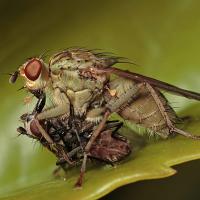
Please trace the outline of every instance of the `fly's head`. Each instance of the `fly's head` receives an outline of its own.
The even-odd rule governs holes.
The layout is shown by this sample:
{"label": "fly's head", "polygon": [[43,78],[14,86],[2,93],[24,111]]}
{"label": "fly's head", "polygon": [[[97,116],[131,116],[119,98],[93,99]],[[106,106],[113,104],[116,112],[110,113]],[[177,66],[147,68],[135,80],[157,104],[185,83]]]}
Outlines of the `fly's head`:
{"label": "fly's head", "polygon": [[46,84],[49,79],[49,71],[47,66],[42,59],[38,58],[31,58],[26,62],[15,72],[11,75],[9,82],[11,83],[15,83],[18,77],[19,76],[23,77],[25,81],[25,87],[30,90],[39,90],[44,88]]}

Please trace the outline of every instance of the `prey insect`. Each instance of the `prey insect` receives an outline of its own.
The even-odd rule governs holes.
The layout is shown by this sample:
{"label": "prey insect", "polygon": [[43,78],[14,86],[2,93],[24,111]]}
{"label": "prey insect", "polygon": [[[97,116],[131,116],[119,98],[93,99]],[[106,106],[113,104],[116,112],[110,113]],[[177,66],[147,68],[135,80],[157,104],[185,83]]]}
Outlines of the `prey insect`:
{"label": "prey insect", "polygon": [[[94,125],[82,119],[75,117],[73,113],[73,107],[74,106],[70,105],[70,117],[66,118],[65,116],[54,118],[42,120],[41,119],[40,123],[43,128],[49,135],[52,139],[56,145],[52,149],[52,144],[43,138],[41,133],[35,123],[33,117],[35,112],[39,112],[44,105],[42,101],[38,101],[38,102],[33,112],[30,114],[27,113],[21,116],[21,121],[24,123],[24,127],[20,127],[17,129],[20,134],[25,135],[40,142],[40,143],[54,154],[58,159],[56,164],[60,166],[54,171],[57,172],[59,168],[65,170],[69,167],[78,165],[83,157],[84,149],[88,142],[91,136],[92,131],[95,129]],[[107,121],[107,123],[95,142],[93,143],[88,155],[90,159],[96,159],[100,161],[112,164],[122,159],[128,155],[131,151],[130,147],[129,142],[126,138],[118,133],[118,129],[122,126],[122,122],[116,121]],[[67,154],[68,159],[64,158]]]}
{"label": "prey insect", "polygon": [[[70,122],[70,118],[79,121],[77,124],[91,124],[91,130],[88,132],[89,136],[85,143],[83,142],[81,128],[87,128],[83,125],[78,128],[70,128],[65,130],[65,135],[73,129],[73,134],[76,139],[77,147],[81,148],[81,160],[82,162],[80,176],[76,185],[82,186],[83,176],[86,168],[87,158],[91,156],[91,149],[97,146],[98,141],[105,138],[104,133],[112,135],[112,132],[107,126],[111,114],[116,113],[124,119],[136,124],[138,124],[146,128],[147,132],[152,135],[157,135],[165,139],[174,134],[179,134],[192,139],[200,139],[200,136],[194,135],[178,128],[179,118],[162,93],[162,90],[191,99],[200,101],[200,94],[196,92],[188,91],[158,80],[135,73],[123,70],[113,67],[114,64],[124,62],[123,58],[117,57],[102,53],[80,48],[71,48],[53,55],[47,64],[40,58],[31,58],[18,69],[10,78],[10,82],[14,83],[19,75],[23,77],[25,81],[25,88],[37,98],[38,102],[32,114],[28,118],[32,117],[31,123],[26,123],[24,129],[19,130],[24,133],[27,132],[33,135],[34,131],[30,130],[30,124],[34,123],[34,129],[46,143],[49,149],[59,153],[57,157],[63,159],[73,166],[73,160],[69,154],[73,148],[65,150],[66,144],[67,139],[60,141],[55,140],[49,128],[44,126],[45,123],[53,125],[52,119],[59,121],[63,118],[61,127],[66,128]],[[46,97],[51,99],[51,105],[45,102]],[[98,152],[99,159],[104,160],[102,155]],[[58,132],[60,128],[56,126],[54,131]],[[115,76],[111,80],[111,75]],[[60,145],[64,146],[60,150]],[[111,143],[115,144],[114,139]],[[124,143],[125,147],[128,144]]]}

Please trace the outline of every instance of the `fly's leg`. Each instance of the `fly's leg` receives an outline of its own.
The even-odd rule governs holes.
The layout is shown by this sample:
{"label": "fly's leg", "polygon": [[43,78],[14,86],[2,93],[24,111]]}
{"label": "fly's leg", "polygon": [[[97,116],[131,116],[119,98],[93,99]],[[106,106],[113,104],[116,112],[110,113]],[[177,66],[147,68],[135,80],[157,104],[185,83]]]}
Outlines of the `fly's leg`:
{"label": "fly's leg", "polygon": [[81,187],[82,186],[84,174],[86,170],[86,165],[87,161],[88,153],[84,152],[84,155],[81,167],[80,172],[80,173],[79,177],[75,185],[75,187]]}
{"label": "fly's leg", "polygon": [[114,98],[109,101],[106,105],[106,109],[102,120],[98,126],[96,130],[93,131],[90,139],[87,144],[85,148],[84,156],[80,172],[80,175],[78,180],[75,186],[77,187],[81,187],[83,181],[83,177],[85,172],[87,159],[90,149],[92,145],[98,136],[104,128],[106,124],[106,122],[112,112],[116,112],[121,109],[124,106],[131,100],[131,101],[138,96],[141,85],[137,85],[139,86],[137,87],[132,86],[130,90],[125,94],[127,95],[124,95],[124,93],[122,98]]}
{"label": "fly's leg", "polygon": [[[37,118],[37,117],[42,111],[45,105],[46,99],[46,95],[42,92],[37,92],[35,95],[38,99],[37,103],[31,115],[25,114],[20,118],[24,121],[32,121],[29,123],[34,123],[37,128],[39,131],[39,132],[43,137],[46,141],[48,145],[47,146],[49,149],[51,151],[57,154],[58,154],[65,160],[70,164],[73,164],[69,158],[67,154],[62,147],[61,149],[60,146],[56,144],[55,144],[53,140],[45,130],[40,124],[38,119]],[[33,136],[27,133],[26,129],[22,128],[24,127],[19,127],[18,130],[21,134],[24,134],[35,139],[38,139]],[[33,115],[36,115],[36,117],[32,118]],[[44,146],[46,146],[45,144]]]}
{"label": "fly's leg", "polygon": [[[23,122],[32,120],[32,116],[36,114],[41,112],[45,105],[46,101],[46,96],[44,92],[36,90],[38,91],[32,91],[32,92],[38,99],[38,100],[34,109],[32,113],[33,114],[29,114],[27,113],[23,114],[20,118]],[[36,139],[35,137],[29,134],[28,134],[26,129],[22,127],[18,127],[17,130],[19,133],[23,135],[27,135],[29,137]]]}
{"label": "fly's leg", "polygon": [[98,126],[97,129],[94,130],[85,148],[83,159],[80,171],[80,174],[78,179],[75,185],[75,187],[81,187],[83,182],[84,172],[85,174],[87,160],[90,149],[92,145],[98,136],[104,128],[104,127],[106,124],[106,122],[111,113],[109,110],[107,110],[104,115],[103,119],[102,120]]}
{"label": "fly's leg", "polygon": [[106,128],[107,129],[115,128],[114,129],[112,132],[112,136],[115,138],[125,142],[127,141],[127,138],[125,136],[121,135],[117,132],[123,125],[123,122],[121,122],[117,120],[113,121],[107,121]]}
{"label": "fly's leg", "polygon": [[53,96],[53,100],[55,105],[54,106],[44,110],[36,116],[37,120],[41,120],[46,119],[57,117],[65,114],[69,115],[70,113],[70,103],[67,97],[67,95],[58,88],[55,88]]}
{"label": "fly's leg", "polygon": [[[45,140],[41,139],[43,138],[40,139],[36,137],[34,137],[34,136],[27,133],[26,129],[22,128],[24,127],[20,127],[16,130],[21,134],[26,135],[31,138],[38,140],[40,140],[40,142],[52,152],[57,155],[59,155],[59,157],[61,157],[67,162],[69,162],[67,163],[71,165],[73,164],[64,150],[62,146],[59,145],[54,143],[50,136],[49,136],[43,128],[39,123],[36,119],[34,122],[38,129],[41,134],[43,134],[40,132],[44,130],[45,134],[47,134],[48,137],[51,142],[49,144],[48,140],[46,140],[45,136],[44,138]],[[41,129],[38,128],[41,127]],[[36,123],[38,122],[38,124]]]}
{"label": "fly's leg", "polygon": [[46,101],[46,97],[45,93],[42,92],[38,97],[38,100],[34,109],[32,113],[34,114],[41,113],[45,105]]}
{"label": "fly's leg", "polygon": [[[77,152],[81,149],[80,145],[79,147],[77,147],[69,152],[68,155],[70,158],[76,154],[77,154]],[[68,162],[64,159],[63,158],[59,159],[56,163],[56,165],[62,165],[67,163]]]}
{"label": "fly's leg", "polygon": [[39,120],[35,119],[33,119],[36,126],[41,134],[45,139],[48,143],[52,145],[52,148],[54,146],[54,142],[47,132],[46,132],[42,126],[40,125]]}
{"label": "fly's leg", "polygon": [[[42,111],[45,105],[46,101],[46,96],[44,92],[40,91],[32,91],[32,92],[38,99],[38,100],[34,109],[31,115],[29,115],[26,114],[21,117],[23,121],[24,118],[27,118],[25,119],[26,121],[33,120],[34,120],[35,124],[39,130],[42,135],[46,140],[49,144],[53,144],[54,143],[50,136],[46,132],[40,124],[38,119],[36,119],[37,117]],[[31,119],[31,116],[32,116],[35,115],[34,119]]]}
{"label": "fly's leg", "polygon": [[196,136],[177,128],[170,119],[167,113],[167,109],[166,111],[165,107],[159,97],[154,89],[150,84],[146,83],[145,82],[146,87],[149,91],[154,99],[163,117],[164,118],[169,129],[169,132],[172,133],[177,133],[189,138],[196,139],[200,139],[200,136]]}
{"label": "fly's leg", "polygon": [[63,149],[64,148],[59,148],[59,146],[55,144],[51,137],[49,135],[40,124],[39,121],[45,119],[58,116],[69,112],[69,102],[65,94],[60,91],[60,89],[56,88],[54,94],[55,101],[57,104],[57,106],[47,110],[42,111],[45,104],[46,98],[46,97],[42,92],[38,97],[38,101],[34,110],[33,113],[36,114],[35,119],[33,119],[38,129],[41,134],[45,139],[48,143],[50,147],[51,148],[55,151],[60,153],[64,160],[65,159],[69,164],[73,164],[66,153]]}
{"label": "fly's leg", "polygon": [[50,143],[49,145],[47,141],[46,143],[46,141],[34,136],[35,135],[32,135],[28,134],[26,129],[22,127],[18,127],[17,130],[18,131],[20,135],[25,135],[29,137],[30,138],[34,139],[38,141],[39,140],[43,146],[49,149],[52,153],[56,153],[57,151],[56,149],[56,152],[54,148],[53,150],[50,145]]}
{"label": "fly's leg", "polygon": [[[69,164],[65,159],[59,159],[56,163],[56,164],[58,167],[53,171],[53,175],[56,177],[60,177],[59,174],[60,170],[64,170],[62,171],[67,172],[67,168],[66,166],[67,162]],[[80,146],[72,150],[68,153],[69,158],[70,158],[76,154],[81,148]],[[74,165],[76,163],[75,161]]]}

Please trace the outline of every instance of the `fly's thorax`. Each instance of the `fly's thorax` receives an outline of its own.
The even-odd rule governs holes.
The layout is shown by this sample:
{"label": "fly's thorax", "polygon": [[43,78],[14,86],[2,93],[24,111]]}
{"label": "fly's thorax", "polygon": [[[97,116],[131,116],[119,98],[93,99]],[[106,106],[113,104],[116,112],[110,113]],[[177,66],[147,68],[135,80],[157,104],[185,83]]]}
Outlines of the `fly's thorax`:
{"label": "fly's thorax", "polygon": [[62,57],[64,58],[61,58],[53,62],[51,62],[51,69],[54,71],[59,71],[61,69],[70,70],[74,70],[83,69],[89,67],[93,65],[93,62],[92,61],[78,60],[69,59],[66,57]]}
{"label": "fly's thorax", "polygon": [[[82,116],[86,114],[88,108],[91,104],[95,102],[100,101],[99,98],[102,97],[104,89],[105,83],[101,77],[101,81],[92,79],[85,78],[80,76],[79,72],[76,70],[66,70],[60,69],[60,73],[55,74],[53,71],[51,71],[52,75],[51,74],[52,84],[53,88],[58,88],[64,92],[72,105],[73,105],[75,115],[78,116]],[[59,102],[58,96],[54,96],[56,97],[53,97],[53,101]],[[96,118],[95,121],[97,121]]]}
{"label": "fly's thorax", "polygon": [[85,63],[91,63],[93,59],[93,57],[91,53],[84,51],[79,50],[81,49],[69,49],[67,50],[62,51],[58,53],[57,53],[50,58],[50,65],[53,67],[58,67],[62,66],[69,69],[73,69],[81,67],[83,67]]}
{"label": "fly's thorax", "polygon": [[63,67],[67,69],[83,69],[89,67],[108,67],[116,63],[117,63],[119,58],[114,56],[108,56],[107,54],[95,52],[95,51],[82,48],[70,48],[68,49],[63,51],[56,54],[51,57],[50,61],[50,65],[54,68],[58,68]]}
{"label": "fly's thorax", "polygon": [[104,75],[100,76],[98,76],[95,78],[90,78],[81,76],[80,71],[77,69],[70,70],[68,69],[63,69],[63,68],[59,70],[59,74],[57,69],[56,73],[53,72],[55,71],[51,71],[51,75],[53,82],[53,84],[59,87],[64,88],[70,89],[74,91],[79,91],[87,88],[92,90],[99,89],[103,89],[103,88],[105,84],[108,80],[108,77]]}
{"label": "fly's thorax", "polygon": [[[117,58],[113,57],[110,57],[106,55],[100,54],[90,50],[79,48],[71,48],[53,55],[51,59],[50,60],[49,65],[52,73],[60,75],[61,79],[65,80],[65,83],[68,84],[68,88],[69,88],[75,91],[88,88],[91,89],[95,87],[99,88],[104,86],[105,82],[109,81],[109,76],[104,74],[99,75],[97,74],[89,74],[85,73],[83,76],[82,71],[86,69],[91,68],[91,69],[108,67],[112,65],[117,62]],[[79,89],[76,89],[76,88],[78,84]]]}

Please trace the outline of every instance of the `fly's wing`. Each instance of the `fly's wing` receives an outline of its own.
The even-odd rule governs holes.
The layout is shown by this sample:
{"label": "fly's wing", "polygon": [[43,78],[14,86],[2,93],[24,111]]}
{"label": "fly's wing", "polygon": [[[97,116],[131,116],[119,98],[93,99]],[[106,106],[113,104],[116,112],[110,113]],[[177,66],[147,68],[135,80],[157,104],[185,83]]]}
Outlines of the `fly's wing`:
{"label": "fly's wing", "polygon": [[128,71],[123,70],[113,67],[107,67],[109,68],[105,68],[97,69],[97,73],[103,73],[114,74],[118,76],[130,79],[136,82],[141,82],[139,83],[145,82],[149,83],[152,86],[161,89],[174,94],[185,97],[190,99],[194,99],[200,101],[200,93],[195,92],[183,89],[167,83],[157,80],[153,78],[148,77],[143,75]]}

